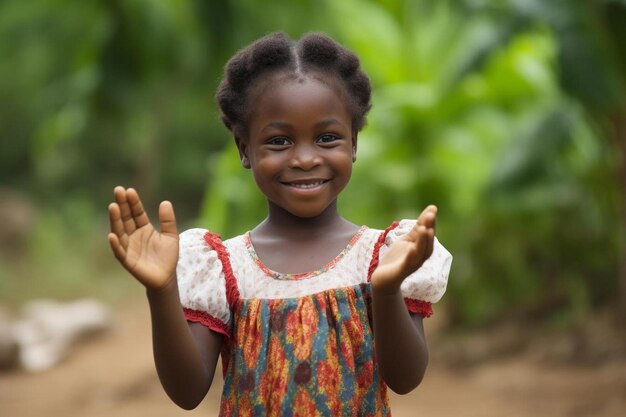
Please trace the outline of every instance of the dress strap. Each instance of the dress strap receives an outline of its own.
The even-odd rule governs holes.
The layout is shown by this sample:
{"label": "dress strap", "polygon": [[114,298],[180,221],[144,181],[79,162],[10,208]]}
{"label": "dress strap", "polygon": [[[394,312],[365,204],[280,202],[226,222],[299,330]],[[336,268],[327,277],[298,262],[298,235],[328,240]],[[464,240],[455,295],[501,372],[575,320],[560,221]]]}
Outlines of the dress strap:
{"label": "dress strap", "polygon": [[374,247],[370,264],[368,270],[367,282],[370,282],[373,273],[377,267],[379,263],[379,257],[380,249],[385,242],[386,236],[394,229],[399,225],[399,222],[395,221],[381,233]]}
{"label": "dress strap", "polygon": [[217,252],[219,260],[222,264],[222,269],[225,275],[226,287],[226,293],[227,301],[231,310],[232,311],[240,297],[237,282],[233,272],[228,251],[221,239],[220,235],[209,232],[208,231],[204,236],[205,241]]}

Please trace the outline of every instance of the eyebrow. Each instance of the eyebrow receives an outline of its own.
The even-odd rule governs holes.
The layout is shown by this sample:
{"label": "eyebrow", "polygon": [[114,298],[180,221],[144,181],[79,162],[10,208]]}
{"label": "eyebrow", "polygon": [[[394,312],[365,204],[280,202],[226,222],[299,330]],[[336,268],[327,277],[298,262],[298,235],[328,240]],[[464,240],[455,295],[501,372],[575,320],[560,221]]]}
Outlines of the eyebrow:
{"label": "eyebrow", "polygon": [[[290,123],[282,121],[274,121],[269,123],[260,130],[263,131],[269,128],[279,128],[277,129],[285,128],[289,128],[292,126]],[[316,123],[314,127],[317,128],[324,127],[335,124],[340,125],[344,125],[340,121],[334,118],[329,118],[320,121]]]}
{"label": "eyebrow", "polygon": [[342,125],[342,123],[338,120],[334,118],[328,118],[316,123],[315,127],[324,127],[326,126],[335,124]]}

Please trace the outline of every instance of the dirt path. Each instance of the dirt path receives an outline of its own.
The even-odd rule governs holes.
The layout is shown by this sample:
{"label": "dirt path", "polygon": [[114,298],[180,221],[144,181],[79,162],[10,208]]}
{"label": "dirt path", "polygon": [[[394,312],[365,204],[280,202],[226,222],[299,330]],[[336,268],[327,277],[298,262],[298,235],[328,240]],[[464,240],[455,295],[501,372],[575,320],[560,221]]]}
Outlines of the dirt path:
{"label": "dirt path", "polygon": [[[143,303],[136,303],[120,311],[124,321],[119,320],[114,330],[106,335],[77,347],[70,358],[53,370],[40,374],[29,374],[18,372],[0,374],[0,417],[70,417],[74,416],[105,417],[216,416],[222,378],[216,374],[215,383],[205,400],[198,409],[190,412],[178,409],[163,393],[153,368],[147,310]],[[454,370],[432,360],[427,376],[419,389],[406,396],[391,396],[394,417],[425,416],[512,417],[531,416],[535,417],[576,416],[620,417],[626,415],[626,361],[592,368],[553,367],[541,366],[526,357],[515,357],[466,370]]]}

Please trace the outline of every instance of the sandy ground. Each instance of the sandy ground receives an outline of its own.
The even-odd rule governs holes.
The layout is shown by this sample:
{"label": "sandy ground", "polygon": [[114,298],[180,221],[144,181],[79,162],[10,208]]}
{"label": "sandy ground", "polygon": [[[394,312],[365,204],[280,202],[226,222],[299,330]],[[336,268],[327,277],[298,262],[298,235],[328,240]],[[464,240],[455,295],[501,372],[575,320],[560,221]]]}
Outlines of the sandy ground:
{"label": "sandy ground", "polygon": [[[14,371],[0,374],[0,417],[53,417],[90,416],[140,417],[207,416],[217,415],[219,394],[221,389],[221,374],[216,375],[215,382],[204,402],[194,411],[185,411],[177,408],[166,396],[159,385],[152,362],[147,307],[142,303],[135,303],[118,311],[118,322],[111,332],[76,347],[69,358],[52,370],[37,374]],[[470,368],[452,369],[433,359],[425,380],[417,390],[406,396],[391,395],[392,410],[395,417],[423,416],[435,417],[452,416],[484,417],[495,416],[551,416],[590,416],[609,417],[626,416],[626,361],[616,361],[592,367],[552,366],[541,364],[526,355],[506,358]]]}

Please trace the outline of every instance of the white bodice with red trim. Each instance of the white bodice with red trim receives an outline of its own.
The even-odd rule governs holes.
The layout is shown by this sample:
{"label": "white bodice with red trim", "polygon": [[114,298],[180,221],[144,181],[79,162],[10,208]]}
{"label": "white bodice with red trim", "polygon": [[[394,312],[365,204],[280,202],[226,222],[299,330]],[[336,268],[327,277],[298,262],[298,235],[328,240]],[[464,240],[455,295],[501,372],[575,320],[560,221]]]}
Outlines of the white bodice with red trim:
{"label": "white bodice with red trim", "polygon": [[[415,220],[403,220],[384,231],[362,227],[342,252],[330,262],[319,270],[298,274],[283,274],[271,270],[259,259],[247,233],[221,242],[218,236],[203,229],[190,229],[180,234],[180,251],[177,272],[181,303],[187,312],[202,316],[197,321],[211,321],[211,328],[223,326],[224,334],[230,326],[231,309],[238,298],[247,299],[255,298],[268,299],[295,298],[314,294],[332,289],[350,287],[368,282],[380,258],[389,246],[413,227]],[[433,254],[417,271],[406,278],[400,288],[410,310],[412,305],[436,303],[445,293],[452,256],[436,239]]]}

